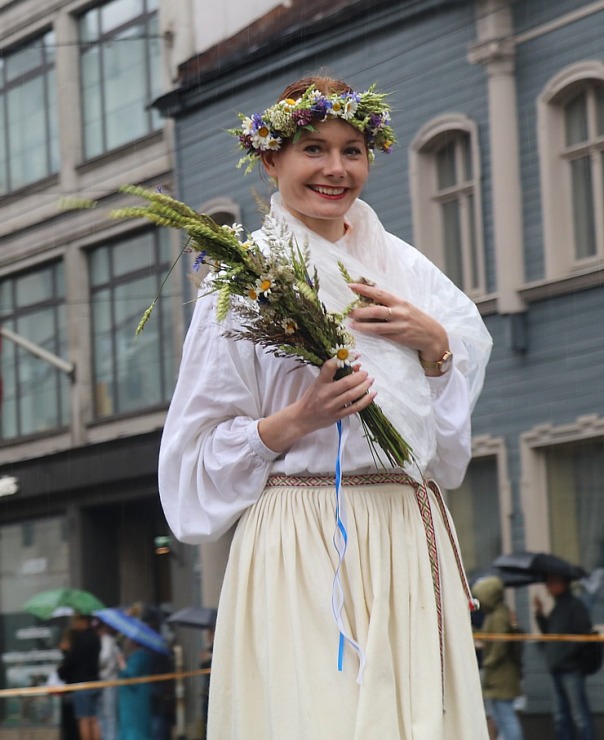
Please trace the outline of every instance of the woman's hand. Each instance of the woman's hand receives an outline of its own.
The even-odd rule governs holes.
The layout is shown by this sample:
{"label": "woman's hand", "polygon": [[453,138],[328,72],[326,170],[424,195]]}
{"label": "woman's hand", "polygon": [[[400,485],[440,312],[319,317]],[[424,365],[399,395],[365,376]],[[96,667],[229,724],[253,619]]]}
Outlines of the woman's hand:
{"label": "woman's hand", "polygon": [[375,303],[353,309],[349,314],[352,330],[385,337],[399,344],[418,351],[423,361],[432,362],[440,360],[449,347],[449,341],[445,329],[439,322],[410,303],[391,293],[374,286],[357,283],[349,283],[349,287],[356,293],[373,301]]}
{"label": "woman's hand", "polygon": [[341,419],[359,412],[368,406],[376,396],[375,392],[370,390],[374,380],[357,364],[353,366],[353,373],[334,381],[338,367],[336,359],[330,359],[324,363],[318,376],[297,401],[282,410],[260,420],[258,430],[261,438],[265,445],[276,452],[284,451],[305,435],[319,429],[327,427]]}

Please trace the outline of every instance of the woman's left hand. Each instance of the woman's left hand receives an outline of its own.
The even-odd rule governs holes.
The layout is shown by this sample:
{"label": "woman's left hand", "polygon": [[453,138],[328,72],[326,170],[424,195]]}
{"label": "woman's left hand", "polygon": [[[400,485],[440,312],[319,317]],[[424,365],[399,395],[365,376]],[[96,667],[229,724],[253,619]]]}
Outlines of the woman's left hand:
{"label": "woman's left hand", "polygon": [[436,320],[416,307],[416,306],[381,288],[360,283],[349,283],[349,288],[359,295],[371,299],[375,303],[353,309],[349,315],[351,322],[350,326],[352,330],[385,337],[399,344],[418,351],[422,359],[428,362],[435,362],[440,360],[449,346],[448,336],[443,326]]}

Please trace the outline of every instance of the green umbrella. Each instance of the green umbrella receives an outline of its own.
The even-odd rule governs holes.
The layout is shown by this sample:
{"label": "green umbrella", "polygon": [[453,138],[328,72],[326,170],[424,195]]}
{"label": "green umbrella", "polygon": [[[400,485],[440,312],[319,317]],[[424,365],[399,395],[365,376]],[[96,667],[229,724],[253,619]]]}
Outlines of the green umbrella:
{"label": "green umbrella", "polygon": [[23,606],[23,610],[28,612],[41,619],[46,620],[58,615],[69,613],[69,609],[74,613],[88,615],[97,610],[104,608],[104,604],[88,591],[71,588],[58,588],[38,593],[29,599]]}

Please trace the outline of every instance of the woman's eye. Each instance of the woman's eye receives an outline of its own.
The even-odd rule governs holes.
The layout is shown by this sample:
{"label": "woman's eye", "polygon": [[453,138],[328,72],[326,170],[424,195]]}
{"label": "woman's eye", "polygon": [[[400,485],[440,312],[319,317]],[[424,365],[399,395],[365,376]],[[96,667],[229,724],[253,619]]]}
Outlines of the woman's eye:
{"label": "woman's eye", "polygon": [[361,155],[362,153],[361,149],[358,147],[350,147],[345,150],[345,155],[356,157]]}
{"label": "woman's eye", "polygon": [[309,144],[305,146],[304,151],[312,154],[321,152],[320,151],[320,149],[319,145],[315,144]]}

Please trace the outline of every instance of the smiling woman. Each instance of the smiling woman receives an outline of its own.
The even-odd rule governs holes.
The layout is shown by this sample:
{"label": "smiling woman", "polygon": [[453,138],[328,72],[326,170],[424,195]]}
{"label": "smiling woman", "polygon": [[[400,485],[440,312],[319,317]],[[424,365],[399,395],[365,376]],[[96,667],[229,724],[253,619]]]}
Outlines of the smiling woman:
{"label": "smiling woman", "polygon": [[303,131],[297,141],[290,143],[277,153],[270,150],[262,153],[262,161],[268,174],[277,182],[283,203],[290,212],[310,229],[332,242],[336,241],[345,234],[344,217],[361,192],[369,173],[368,149],[363,134],[341,120],[334,119],[322,123],[317,131]]}
{"label": "smiling woman", "polygon": [[[452,523],[435,480],[448,487],[459,486],[470,458],[470,414],[481,388],[492,342],[473,303],[414,248],[386,232],[374,211],[358,198],[368,177],[374,151],[389,152],[395,139],[385,96],[370,89],[359,93],[341,81],[316,77],[295,82],[266,111],[243,117],[236,134],[248,166],[261,165],[277,184],[268,221],[252,238],[269,251],[271,237],[268,222],[279,223],[306,254],[324,308],[341,315],[356,297],[346,330],[351,339],[319,368],[275,355],[258,343],[233,340],[241,326],[234,311],[219,325],[211,274],[202,287],[184,349],[179,378],[165,425],[160,456],[160,491],[167,520],[179,539],[191,543],[217,538],[237,521],[219,606],[213,655],[208,734],[211,740],[262,738],[330,740],[443,740],[447,738],[487,739],[469,614],[470,600]],[[413,451],[413,459],[403,467],[379,469],[358,417],[379,393],[379,404]],[[274,299],[269,276],[249,295],[251,313]]]}

